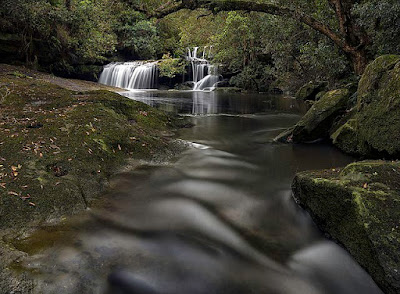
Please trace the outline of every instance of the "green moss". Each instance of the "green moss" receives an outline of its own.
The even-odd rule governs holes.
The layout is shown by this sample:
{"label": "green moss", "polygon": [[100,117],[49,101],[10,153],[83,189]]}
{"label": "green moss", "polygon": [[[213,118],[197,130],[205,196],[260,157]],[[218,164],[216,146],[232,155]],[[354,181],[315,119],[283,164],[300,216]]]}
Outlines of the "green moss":
{"label": "green moss", "polygon": [[378,58],[368,66],[359,84],[357,106],[356,110],[348,122],[343,124],[331,137],[334,143],[340,148],[346,152],[369,157],[384,157],[397,158],[400,152],[400,56],[394,55],[387,55]]}
{"label": "green moss", "polygon": [[375,61],[368,65],[359,83],[358,90],[358,103],[361,104],[363,100],[367,99],[371,92],[377,89],[379,85],[379,81],[382,75],[393,68],[400,60],[400,56],[396,55],[386,55],[378,57]]}
{"label": "green moss", "polygon": [[398,281],[400,274],[394,270],[398,267],[400,240],[400,233],[398,229],[400,216],[400,163],[383,161],[364,161],[351,164],[340,171],[336,170],[331,170],[299,173],[294,180],[293,189],[296,200],[309,211],[320,228],[345,247],[355,258],[372,276],[387,293],[398,293],[399,289]]}
{"label": "green moss", "polygon": [[331,139],[333,143],[334,144],[347,153],[352,154],[357,154],[358,150],[357,132],[356,131],[357,121],[354,119],[350,119],[350,120],[340,127],[331,135]]}
{"label": "green moss", "polygon": [[317,100],[317,101],[321,99],[327,92],[326,91],[322,91],[320,92],[315,96],[315,100]]}
{"label": "green moss", "polygon": [[5,99],[0,109],[0,184],[0,229],[22,228],[34,225],[41,221],[75,213],[87,207],[100,193],[107,183],[109,177],[125,164],[128,158],[149,159],[155,154],[164,151],[169,148],[170,141],[163,136],[163,132],[178,127],[179,120],[144,104],[123,97],[109,91],[74,92],[36,78],[30,78],[23,74],[14,74],[15,68],[10,67],[10,71],[0,72],[0,84],[6,84],[12,91]]}
{"label": "green moss", "polygon": [[316,100],[316,96],[319,92],[323,91],[327,88],[328,84],[325,82],[309,82],[300,88],[295,95],[296,99],[303,100],[303,101],[308,100]]}
{"label": "green moss", "polygon": [[335,118],[343,112],[346,108],[348,99],[350,96],[350,91],[347,89],[337,89],[339,90],[328,91],[321,99],[314,103],[312,107],[296,125],[293,131],[293,142],[301,142],[312,141],[320,138],[324,138],[328,136],[331,127]]}

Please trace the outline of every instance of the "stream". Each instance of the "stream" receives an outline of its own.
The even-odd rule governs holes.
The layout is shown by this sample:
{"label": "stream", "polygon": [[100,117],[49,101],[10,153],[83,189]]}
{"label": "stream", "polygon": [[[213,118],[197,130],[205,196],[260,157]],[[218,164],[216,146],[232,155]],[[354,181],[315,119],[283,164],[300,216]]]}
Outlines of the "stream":
{"label": "stream", "polygon": [[[304,170],[340,167],[352,162],[352,158],[326,144],[290,145],[273,143],[272,139],[282,130],[296,123],[305,109],[293,99],[259,94],[251,94],[185,91],[136,91],[123,94],[128,97],[167,111],[187,115],[196,126],[179,131],[178,138],[187,142],[189,147],[169,164],[146,163],[129,172],[123,173],[114,179],[102,205],[74,218],[65,225],[44,228],[18,245],[30,248],[31,256],[23,266],[33,273],[36,293],[194,294],[229,293],[313,294],[382,293],[367,273],[341,247],[325,238],[306,213],[295,204],[291,196],[291,182],[295,173]],[[34,244],[45,237],[49,244],[36,250]]]}

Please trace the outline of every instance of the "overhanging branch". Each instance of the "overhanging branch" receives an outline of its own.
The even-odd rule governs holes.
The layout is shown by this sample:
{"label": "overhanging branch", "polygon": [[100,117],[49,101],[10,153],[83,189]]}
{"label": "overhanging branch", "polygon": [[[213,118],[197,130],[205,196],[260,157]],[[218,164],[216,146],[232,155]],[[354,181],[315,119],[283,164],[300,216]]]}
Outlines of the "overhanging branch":
{"label": "overhanging branch", "polygon": [[341,35],[335,32],[326,25],[307,14],[301,11],[279,6],[274,4],[260,3],[256,3],[252,1],[237,0],[183,0],[179,1],[175,0],[176,1],[170,1],[165,5],[159,8],[151,17],[161,18],[178,11],[184,9],[194,10],[200,8],[207,9],[215,13],[222,11],[251,11],[265,13],[284,17],[296,20],[309,26],[326,36],[330,39],[345,52],[351,52],[354,48],[348,45]]}

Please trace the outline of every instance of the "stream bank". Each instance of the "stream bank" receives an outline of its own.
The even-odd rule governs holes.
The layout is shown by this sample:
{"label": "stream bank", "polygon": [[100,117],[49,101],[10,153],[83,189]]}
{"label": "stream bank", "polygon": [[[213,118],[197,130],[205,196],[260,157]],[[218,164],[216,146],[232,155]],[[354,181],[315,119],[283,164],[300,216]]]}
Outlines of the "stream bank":
{"label": "stream bank", "polygon": [[126,166],[136,166],[142,161],[157,160],[162,161],[182,150],[184,146],[171,139],[173,132],[186,124],[185,119],[170,115],[139,102],[127,99],[116,93],[109,92],[121,90],[85,81],[63,79],[19,67],[0,65],[0,224],[0,232],[2,240],[1,253],[2,259],[0,271],[7,276],[7,265],[19,255],[7,241],[11,238],[29,232],[41,224],[57,222],[64,217],[77,213],[90,207],[108,185],[110,177]]}
{"label": "stream bank", "polygon": [[400,187],[398,185],[399,180],[400,128],[400,55],[384,55],[369,64],[359,82],[357,92],[353,94],[350,87],[327,92],[315,102],[307,113],[295,126],[288,129],[275,138],[276,141],[288,143],[307,143],[323,140],[331,142],[344,152],[355,156],[359,159],[382,159],[375,161],[364,161],[352,164],[343,169],[335,168],[331,170],[298,173],[293,183],[294,195],[299,204],[309,211],[319,228],[347,249],[354,257],[371,275],[386,293],[400,293],[400,257],[398,251],[400,247],[399,226],[400,209],[399,202]]}

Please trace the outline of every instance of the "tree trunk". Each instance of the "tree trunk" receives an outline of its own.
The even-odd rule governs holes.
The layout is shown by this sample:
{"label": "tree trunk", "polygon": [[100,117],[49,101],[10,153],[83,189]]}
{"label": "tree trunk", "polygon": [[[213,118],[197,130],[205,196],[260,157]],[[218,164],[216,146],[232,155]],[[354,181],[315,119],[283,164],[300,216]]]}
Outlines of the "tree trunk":
{"label": "tree trunk", "polygon": [[366,51],[363,49],[359,50],[357,50],[353,52],[350,56],[351,61],[353,66],[354,73],[358,75],[362,75],[365,70],[365,69],[368,64],[368,59]]}

